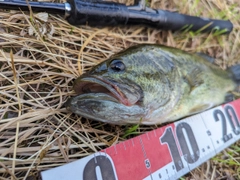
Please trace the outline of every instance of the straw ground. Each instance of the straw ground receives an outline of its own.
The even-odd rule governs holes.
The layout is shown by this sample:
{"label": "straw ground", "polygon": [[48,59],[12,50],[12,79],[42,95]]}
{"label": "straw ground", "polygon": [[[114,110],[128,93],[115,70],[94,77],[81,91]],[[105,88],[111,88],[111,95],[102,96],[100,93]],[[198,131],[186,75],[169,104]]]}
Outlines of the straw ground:
{"label": "straw ground", "polygon": [[[239,62],[240,41],[239,36],[240,32],[239,25],[240,4],[238,0],[228,0],[224,1],[216,0],[209,1],[205,0],[154,0],[146,3],[151,7],[175,11],[187,14],[219,19],[230,19],[234,25],[234,31],[229,35],[218,36],[213,34],[175,33],[163,31],[142,26],[132,27],[117,27],[91,28],[86,26],[76,27],[69,24],[59,16],[49,15],[45,13],[36,14],[18,11],[0,11],[0,18],[0,120],[0,179],[37,179],[39,171],[49,169],[74,161],[141,133],[154,129],[158,126],[123,126],[111,125],[85,119],[69,112],[62,106],[69,97],[74,96],[72,85],[75,78],[87,71],[93,66],[106,59],[112,55],[132,45],[144,43],[157,43],[179,48],[191,52],[202,52],[214,57],[218,65],[225,68]],[[240,179],[239,141],[237,143],[182,178],[183,179]],[[131,4],[131,2],[120,2]]]}

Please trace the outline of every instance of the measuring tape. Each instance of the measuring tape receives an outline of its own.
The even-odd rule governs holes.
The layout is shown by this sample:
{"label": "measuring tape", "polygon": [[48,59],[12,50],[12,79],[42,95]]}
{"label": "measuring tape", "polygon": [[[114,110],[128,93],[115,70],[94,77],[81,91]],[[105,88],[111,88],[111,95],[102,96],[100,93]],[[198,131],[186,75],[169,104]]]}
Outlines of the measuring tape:
{"label": "measuring tape", "polygon": [[42,180],[54,180],[58,179],[65,180],[148,180],[174,180],[182,176],[217,154],[224,149],[240,139],[240,99],[198,114],[146,133],[125,141],[79,160],[56,168],[41,172]]}

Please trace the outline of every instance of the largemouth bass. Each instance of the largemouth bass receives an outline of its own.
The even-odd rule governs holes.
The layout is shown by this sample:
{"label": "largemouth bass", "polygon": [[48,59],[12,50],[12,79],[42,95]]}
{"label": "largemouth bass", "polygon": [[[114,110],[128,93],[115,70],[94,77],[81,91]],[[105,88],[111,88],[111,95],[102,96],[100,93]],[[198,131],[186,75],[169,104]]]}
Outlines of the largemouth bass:
{"label": "largemouth bass", "polygon": [[74,90],[78,95],[70,99],[67,103],[67,109],[81,116],[95,120],[116,124],[134,123],[149,124],[159,124],[174,121],[179,119],[208,109],[214,106],[224,103],[228,99],[233,97],[232,92],[236,91],[240,77],[240,65],[236,65],[231,69],[225,71],[220,68],[211,62],[211,58],[203,54],[191,54],[181,50],[169,47],[158,45],[142,45],[135,46],[117,54],[96,66],[93,69],[77,78],[74,84]]}

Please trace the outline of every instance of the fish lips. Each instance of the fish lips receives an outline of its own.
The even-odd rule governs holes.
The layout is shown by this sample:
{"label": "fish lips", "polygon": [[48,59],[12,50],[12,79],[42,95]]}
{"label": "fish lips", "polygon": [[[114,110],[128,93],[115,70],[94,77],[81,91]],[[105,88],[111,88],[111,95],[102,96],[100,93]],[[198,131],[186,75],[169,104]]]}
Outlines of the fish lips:
{"label": "fish lips", "polygon": [[[99,77],[93,76],[89,76],[91,77],[85,77],[79,78],[75,81],[74,88],[75,92],[79,95],[96,93],[96,95],[91,95],[85,96],[83,97],[91,97],[95,99],[99,99],[100,98],[111,101],[117,101],[125,105],[126,106],[130,106],[135,104],[142,99],[142,91],[138,86],[133,88],[133,83],[128,84],[107,79]],[[98,94],[100,95],[98,97],[97,94]]]}
{"label": "fish lips", "polygon": [[108,114],[103,114],[102,111],[106,110],[106,106],[104,106],[105,103],[118,102],[116,99],[109,95],[102,93],[90,93],[88,94],[83,94],[70,98],[65,104],[66,109],[75,113],[81,116],[92,119],[98,120],[103,122],[107,122],[106,117],[104,117]]}
{"label": "fish lips", "polygon": [[82,94],[71,98],[67,100],[67,101],[65,104],[66,109],[80,115],[94,119],[96,119],[95,116],[96,118],[95,114],[97,114],[105,107],[101,106],[107,102],[119,103],[117,99],[107,94],[103,93],[89,93],[87,94]]}
{"label": "fish lips", "polygon": [[90,93],[86,94],[82,94],[71,98],[65,103],[65,106],[68,110],[86,118],[108,123],[121,125],[123,124],[130,123],[137,124],[141,122],[142,118],[146,116],[146,112],[145,109],[137,105],[127,106],[126,106],[122,104],[115,98],[110,95],[103,93]]}

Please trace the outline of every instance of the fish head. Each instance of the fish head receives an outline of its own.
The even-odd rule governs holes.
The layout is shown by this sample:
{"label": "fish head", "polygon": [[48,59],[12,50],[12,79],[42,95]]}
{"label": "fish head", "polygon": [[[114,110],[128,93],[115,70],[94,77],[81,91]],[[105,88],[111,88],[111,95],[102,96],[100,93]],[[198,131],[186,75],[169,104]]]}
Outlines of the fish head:
{"label": "fish head", "polygon": [[160,106],[166,99],[160,99],[162,91],[163,92],[161,84],[163,83],[164,78],[158,67],[154,63],[150,62],[154,55],[145,48],[134,47],[115,55],[109,59],[99,64],[89,71],[90,72],[85,73],[75,80],[74,85],[74,90],[78,95],[70,99],[67,103],[67,108],[71,111],[84,117],[92,119],[115,124],[134,123],[139,123],[147,117],[150,111],[152,112]]}

